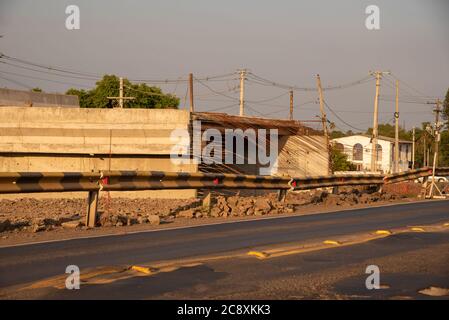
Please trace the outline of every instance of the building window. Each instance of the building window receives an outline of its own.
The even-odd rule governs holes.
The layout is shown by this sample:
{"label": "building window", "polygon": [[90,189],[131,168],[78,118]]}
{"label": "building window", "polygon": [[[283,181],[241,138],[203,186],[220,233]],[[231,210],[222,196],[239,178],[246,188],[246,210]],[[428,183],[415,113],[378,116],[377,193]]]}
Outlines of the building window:
{"label": "building window", "polygon": [[377,143],[376,151],[377,155],[376,153],[376,161],[380,161],[378,162],[382,161],[382,146],[378,144]]}
{"label": "building window", "polygon": [[353,160],[356,161],[363,161],[363,146],[359,143],[358,143],[353,146]]}
{"label": "building window", "polygon": [[409,158],[409,146],[407,143],[406,148],[406,156],[405,160],[408,160]]}
{"label": "building window", "polygon": [[344,151],[344,145],[341,143],[335,143],[335,149],[338,151],[343,153]]}

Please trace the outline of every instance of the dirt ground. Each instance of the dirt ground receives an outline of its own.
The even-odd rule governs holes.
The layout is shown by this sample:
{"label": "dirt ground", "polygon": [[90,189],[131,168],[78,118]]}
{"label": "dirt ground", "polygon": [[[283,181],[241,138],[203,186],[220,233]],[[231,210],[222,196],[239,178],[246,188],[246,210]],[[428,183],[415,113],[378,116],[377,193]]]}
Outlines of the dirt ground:
{"label": "dirt ground", "polygon": [[327,190],[316,190],[301,192],[289,192],[284,202],[279,200],[276,193],[270,193],[263,196],[213,196],[210,208],[203,207],[201,199],[174,200],[170,199],[142,199],[110,198],[105,192],[100,199],[99,208],[99,223],[97,228],[87,228],[84,224],[87,205],[84,199],[40,199],[28,198],[0,201],[0,246],[5,245],[79,237],[132,232],[146,230],[159,229],[225,221],[232,221],[259,218],[263,216],[296,215],[317,213],[327,211],[336,211],[341,209],[356,208],[400,202],[417,201],[420,190],[419,184],[403,183],[387,188],[380,192],[364,187],[340,187],[336,195]]}

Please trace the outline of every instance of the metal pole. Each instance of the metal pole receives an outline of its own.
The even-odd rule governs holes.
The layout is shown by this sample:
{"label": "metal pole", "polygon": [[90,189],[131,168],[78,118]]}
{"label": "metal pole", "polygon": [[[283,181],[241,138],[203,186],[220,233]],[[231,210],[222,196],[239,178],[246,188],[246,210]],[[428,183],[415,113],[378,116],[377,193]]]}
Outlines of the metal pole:
{"label": "metal pole", "polygon": [[372,145],[371,166],[371,171],[376,173],[377,169],[377,164],[376,166],[377,158],[377,145],[378,139],[377,141],[378,135],[378,104],[379,90],[380,84],[381,72],[376,72],[376,89],[374,107],[373,123],[372,140]]}
{"label": "metal pole", "polygon": [[88,196],[88,205],[86,219],[86,226],[89,227],[94,227],[96,226],[97,218],[97,211],[98,203],[99,193],[98,189],[93,191],[89,191]]}
{"label": "metal pole", "polygon": [[399,172],[399,82],[400,81],[396,80],[396,96],[395,115],[394,113],[395,121],[395,144],[394,163],[394,172]]}
{"label": "metal pole", "polygon": [[325,136],[325,142],[327,147],[329,160],[328,161],[328,173],[331,174],[332,172],[330,158],[330,152],[329,135],[327,125],[327,121],[326,114],[324,108],[324,104],[323,91],[322,89],[320,76],[321,75],[317,74],[317,85],[319,93],[320,108],[321,118],[324,136]]}
{"label": "metal pole", "polygon": [[289,119],[292,120],[293,120],[293,90],[290,90],[290,114]]}
{"label": "metal pole", "polygon": [[435,136],[435,151],[437,155],[436,160],[436,166],[438,166],[439,158],[438,160],[439,146],[439,115],[441,111],[440,108],[440,101],[441,100],[437,99],[436,104],[435,115],[436,113],[435,124],[435,129],[436,127]]}
{"label": "metal pole", "polygon": [[244,90],[245,90],[244,86],[245,82],[246,71],[247,70],[244,69],[240,70],[240,116],[244,116]]}
{"label": "metal pole", "polygon": [[123,77],[120,77],[119,80],[119,107],[122,108],[123,108],[123,104],[124,98],[123,100],[124,95],[123,82]]}
{"label": "metal pole", "polygon": [[424,130],[423,135],[424,135],[423,148],[423,165],[424,167],[427,166],[427,161],[426,157],[427,153],[427,146],[426,137],[426,133]]}
{"label": "metal pole", "polygon": [[412,132],[412,141],[413,139],[412,144],[412,169],[416,168],[415,167],[415,127],[413,127]]}
{"label": "metal pole", "polygon": [[190,111],[191,113],[194,112],[194,103],[193,86],[193,75],[191,72],[189,75],[189,84],[190,102]]}

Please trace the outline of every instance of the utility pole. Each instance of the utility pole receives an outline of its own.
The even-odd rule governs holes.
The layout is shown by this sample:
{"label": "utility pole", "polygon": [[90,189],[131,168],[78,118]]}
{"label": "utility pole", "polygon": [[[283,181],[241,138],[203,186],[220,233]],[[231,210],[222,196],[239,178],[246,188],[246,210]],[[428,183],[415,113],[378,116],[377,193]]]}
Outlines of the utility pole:
{"label": "utility pole", "polygon": [[[441,111],[440,106],[441,102],[438,98],[435,103],[431,103],[436,105],[436,109],[433,111],[436,113],[436,117],[434,127],[434,133],[433,135],[435,140],[434,143],[435,143],[433,160],[432,171],[432,177],[428,198],[438,197],[439,198],[445,198],[441,191],[438,187],[435,182],[435,172],[436,168],[438,165],[439,149],[440,133],[440,129],[439,114]],[[433,192],[435,188],[438,191],[440,195],[438,196],[434,196]]]}
{"label": "utility pole", "polygon": [[423,166],[426,167],[427,165],[427,158],[426,160],[427,149],[426,132],[425,130],[423,133],[424,142],[423,140]]}
{"label": "utility pole", "polygon": [[324,104],[323,93],[320,76],[321,75],[317,74],[317,85],[319,93],[320,108],[321,118],[324,136],[325,136],[325,141],[327,148],[329,157],[328,166],[328,173],[331,174],[332,172],[331,168],[330,155],[330,150],[329,137],[327,125],[327,121],[326,114],[324,108]]}
{"label": "utility pole", "polygon": [[372,144],[371,167],[371,171],[376,173],[377,169],[377,164],[376,166],[377,158],[377,153],[378,131],[378,106],[380,86],[380,80],[383,74],[389,74],[389,72],[375,71],[377,72],[370,72],[371,75],[375,75],[376,79],[376,90],[374,106],[373,125],[372,140]]}
{"label": "utility pole", "polygon": [[124,91],[123,86],[123,77],[120,77],[119,80],[119,107],[122,108],[123,108],[124,103],[123,102]]}
{"label": "utility pole", "polygon": [[124,97],[124,81],[123,77],[119,77],[119,96],[117,97],[107,97],[107,99],[114,100],[118,100],[119,106],[119,108],[123,108],[125,100],[132,100],[136,98],[134,97]]}
{"label": "utility pole", "polygon": [[191,113],[194,112],[194,104],[193,87],[193,74],[191,73],[189,73],[189,84],[190,102],[190,111]]}
{"label": "utility pole", "polygon": [[290,90],[289,95],[290,93],[290,114],[289,119],[292,120],[293,120],[293,101],[294,103],[293,96],[293,90]]}
{"label": "utility pole", "polygon": [[415,169],[415,127],[413,127],[412,132],[412,170]]}
{"label": "utility pole", "polygon": [[244,116],[244,88],[246,73],[246,69],[241,69],[240,71],[239,69],[240,79],[240,116]]}
{"label": "utility pole", "polygon": [[394,163],[394,171],[395,173],[399,172],[399,82],[400,81],[396,80],[396,100],[394,118],[395,116],[395,144]]}
{"label": "utility pole", "polygon": [[427,104],[431,104],[436,105],[436,107],[433,111],[435,112],[435,149],[434,151],[437,155],[436,162],[436,166],[438,166],[438,162],[439,142],[439,138],[440,140],[439,133],[439,118],[441,110],[440,108],[441,102],[438,98],[435,102],[427,102]]}

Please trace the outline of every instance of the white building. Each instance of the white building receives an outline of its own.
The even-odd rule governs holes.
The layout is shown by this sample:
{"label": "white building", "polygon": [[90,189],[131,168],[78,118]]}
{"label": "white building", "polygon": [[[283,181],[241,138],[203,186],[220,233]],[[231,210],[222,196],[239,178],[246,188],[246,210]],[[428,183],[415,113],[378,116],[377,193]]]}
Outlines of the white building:
{"label": "white building", "polygon": [[[358,171],[371,171],[371,153],[372,149],[371,136],[367,135],[354,135],[352,136],[333,139],[332,142],[336,147],[339,150],[347,155],[349,161],[356,165]],[[379,136],[378,138],[377,153],[377,170],[383,173],[392,173],[394,169],[394,138]],[[399,171],[406,171],[409,167],[409,163],[412,159],[412,141],[399,140]]]}

